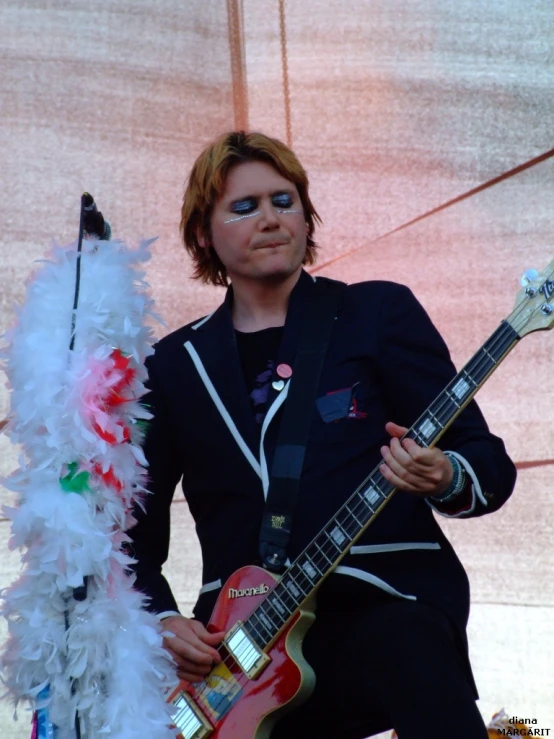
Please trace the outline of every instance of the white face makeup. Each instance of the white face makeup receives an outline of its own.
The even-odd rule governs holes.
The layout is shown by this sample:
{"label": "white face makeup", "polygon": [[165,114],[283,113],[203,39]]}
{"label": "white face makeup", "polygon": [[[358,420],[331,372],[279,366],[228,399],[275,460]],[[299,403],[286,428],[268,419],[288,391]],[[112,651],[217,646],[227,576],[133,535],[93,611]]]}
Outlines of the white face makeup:
{"label": "white face makeup", "polygon": [[255,211],[255,212],[243,215],[238,216],[224,221],[224,224],[227,224],[250,218],[256,217],[260,215],[260,211]]}

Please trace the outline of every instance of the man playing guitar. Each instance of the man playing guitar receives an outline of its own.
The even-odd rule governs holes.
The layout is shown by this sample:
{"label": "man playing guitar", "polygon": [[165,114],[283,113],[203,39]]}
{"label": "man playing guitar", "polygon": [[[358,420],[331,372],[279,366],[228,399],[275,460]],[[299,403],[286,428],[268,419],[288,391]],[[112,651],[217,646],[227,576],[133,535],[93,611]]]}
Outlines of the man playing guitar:
{"label": "man playing guitar", "polygon": [[[443,340],[408,288],[391,282],[371,281],[348,285],[340,302],[317,392],[288,551],[292,561],[322,529],[375,465],[398,492],[317,589],[316,619],[303,640],[302,652],[316,676],[314,693],[275,723],[269,734],[239,727],[214,736],[248,739],[271,735],[272,739],[360,739],[394,727],[401,739],[486,739],[487,733],[475,703],[477,694],[468,658],[466,628],[469,611],[469,585],[464,569],[436,521],[434,511],[444,516],[466,518],[493,512],[504,504],[515,486],[515,470],[500,439],[491,434],[475,402],[471,400],[433,448],[403,435],[456,373]],[[279,426],[298,348],[300,322],[311,302],[316,281],[303,269],[316,261],[314,230],[319,218],[309,196],[307,175],[293,152],[279,141],[257,133],[232,132],[217,139],[201,153],[191,172],[183,201],[181,227],[185,246],[194,261],[196,279],[228,287],[224,303],[213,313],[161,339],[148,363],[150,394],[144,399],[154,414],[145,438],[151,491],[131,533],[137,588],[150,596],[150,607],[174,636],[164,640],[182,679],[193,686],[205,680],[222,661],[223,621],[209,620],[219,597],[231,604],[265,596],[269,586],[261,580],[231,587],[225,582],[238,569],[259,563],[258,540]],[[169,548],[170,504],[179,479],[196,524],[203,555],[203,583],[192,619],[181,615],[162,570]],[[241,691],[226,693],[224,718]],[[344,535],[338,526],[330,532],[339,546]],[[454,389],[453,400],[465,391],[462,381]],[[434,431],[429,420],[421,438]]]}

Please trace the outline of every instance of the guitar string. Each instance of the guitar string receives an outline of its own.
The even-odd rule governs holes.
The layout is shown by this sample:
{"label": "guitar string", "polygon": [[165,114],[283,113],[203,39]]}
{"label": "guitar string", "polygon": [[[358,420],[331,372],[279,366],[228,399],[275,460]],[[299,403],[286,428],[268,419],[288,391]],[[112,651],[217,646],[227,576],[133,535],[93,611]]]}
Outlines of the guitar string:
{"label": "guitar string", "polygon": [[[300,560],[305,557],[312,563],[319,574],[319,578],[314,585],[306,575],[301,575],[307,580],[309,588],[308,593],[309,594],[333,565],[329,565],[329,561],[334,562],[338,558],[335,552],[334,560],[330,550],[325,551],[324,547],[331,543],[325,531],[336,522],[344,531],[349,523],[355,523],[359,514],[362,519],[368,512],[368,504],[360,499],[360,493],[369,483],[378,488],[383,497],[379,506],[374,510],[370,505],[369,509],[371,512],[368,521],[374,516],[384,503],[395,491],[394,487],[384,494],[380,487],[380,483],[374,483],[373,476],[377,474],[384,480],[379,470],[380,462],[377,466],[364,481],[354,492],[326,526],[310,543],[296,559],[286,572],[285,576],[289,575],[294,582],[294,577],[290,574]],[[501,323],[499,329],[497,329],[498,335],[494,340],[490,347],[491,351],[495,352],[500,346],[502,349],[501,360],[506,350],[514,343],[513,330],[518,334],[518,330],[514,325],[528,307],[527,302],[523,301],[512,313],[512,323],[508,323],[507,320]],[[275,585],[262,601],[254,608],[244,621],[245,629],[248,633],[247,625],[253,626],[254,631],[258,631],[255,625],[249,622],[254,617],[260,622],[257,612],[266,604],[270,602],[270,596],[276,597],[283,602],[281,596],[274,593],[284,580],[280,580]],[[462,375],[471,364],[474,359],[478,359],[475,368],[471,371],[477,375],[479,371],[483,371],[491,361],[488,356],[479,357],[489,340],[487,340],[483,346],[466,364],[456,376]],[[444,425],[438,420],[438,416],[443,412],[448,409],[453,401],[447,394],[447,389],[453,383],[455,378],[453,379],[439,397],[446,396],[441,404],[433,414],[443,429]],[[229,690],[218,693],[220,700],[210,706],[214,713],[217,712],[217,708],[226,697],[236,689],[232,685]],[[231,668],[238,662],[227,650],[227,656],[222,660],[222,664],[231,672]],[[200,698],[204,698],[212,690],[205,681],[202,688],[194,693]],[[240,675],[234,678],[241,688],[250,680],[242,671]],[[272,617],[264,613],[277,632],[294,616],[294,611],[283,623],[280,627],[275,625]],[[410,432],[423,420],[438,398],[437,398],[412,426]],[[317,542],[317,539],[324,534],[327,536],[322,549]],[[341,523],[338,519],[345,511],[350,521]],[[300,606],[288,592],[287,598],[292,598],[293,606],[297,611]],[[543,300],[540,306],[533,310],[531,316],[539,312],[544,302]],[[307,552],[313,548],[318,550],[315,555],[308,555]],[[492,372],[495,369],[499,362],[493,359]],[[343,551],[337,543],[332,546],[338,548],[339,556]],[[296,583],[302,593],[306,596],[304,589],[299,583]],[[554,276],[554,271],[547,276],[546,280],[550,280]],[[346,530],[350,543],[354,537],[349,534]],[[519,329],[531,320],[528,317]],[[271,638],[275,638],[271,631],[266,628]],[[359,531],[359,520],[358,524],[355,528],[355,532]],[[261,641],[266,641],[266,637],[261,634],[262,638]],[[221,654],[221,647],[218,647],[216,651]],[[474,395],[481,387],[476,387]],[[271,610],[275,612],[275,607],[271,605]],[[322,555],[322,558],[315,559],[318,555]],[[361,525],[363,526],[367,525],[367,520]],[[290,606],[285,603],[286,607],[290,610]],[[328,552],[331,556],[329,557],[325,556]],[[446,419],[450,413],[447,412]],[[352,511],[352,506],[356,507]],[[327,564],[323,561],[327,559]],[[420,435],[416,432],[416,436]]]}

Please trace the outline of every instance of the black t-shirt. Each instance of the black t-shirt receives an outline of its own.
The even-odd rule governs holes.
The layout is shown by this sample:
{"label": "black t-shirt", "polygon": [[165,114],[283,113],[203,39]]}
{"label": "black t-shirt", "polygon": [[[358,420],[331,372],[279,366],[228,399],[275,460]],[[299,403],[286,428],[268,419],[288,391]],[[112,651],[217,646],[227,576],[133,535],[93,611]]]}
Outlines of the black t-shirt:
{"label": "black t-shirt", "polygon": [[283,332],[283,327],[272,327],[257,332],[245,333],[235,330],[238,349],[248,391],[257,424],[261,427],[267,410],[267,400],[271,381]]}

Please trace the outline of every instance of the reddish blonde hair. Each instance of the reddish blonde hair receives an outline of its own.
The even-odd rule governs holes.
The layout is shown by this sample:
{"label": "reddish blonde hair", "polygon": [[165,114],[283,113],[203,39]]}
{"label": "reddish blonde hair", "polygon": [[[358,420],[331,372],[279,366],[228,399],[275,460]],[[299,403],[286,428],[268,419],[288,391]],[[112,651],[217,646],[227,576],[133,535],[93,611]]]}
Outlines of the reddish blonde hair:
{"label": "reddish blonde hair", "polygon": [[[256,132],[237,131],[224,134],[211,143],[198,157],[190,173],[183,199],[180,228],[185,247],[191,256],[195,266],[193,277],[215,285],[228,286],[227,271],[215,251],[210,245],[210,219],[214,206],[223,193],[229,171],[238,164],[251,161],[260,161],[269,164],[282,176],[296,186],[301,200],[307,227],[307,248],[303,263],[309,265],[315,262],[317,245],[313,238],[316,222],[322,223],[309,197],[308,188],[309,182],[306,172],[291,149],[278,140]],[[201,234],[208,245],[201,248],[198,238]]]}

